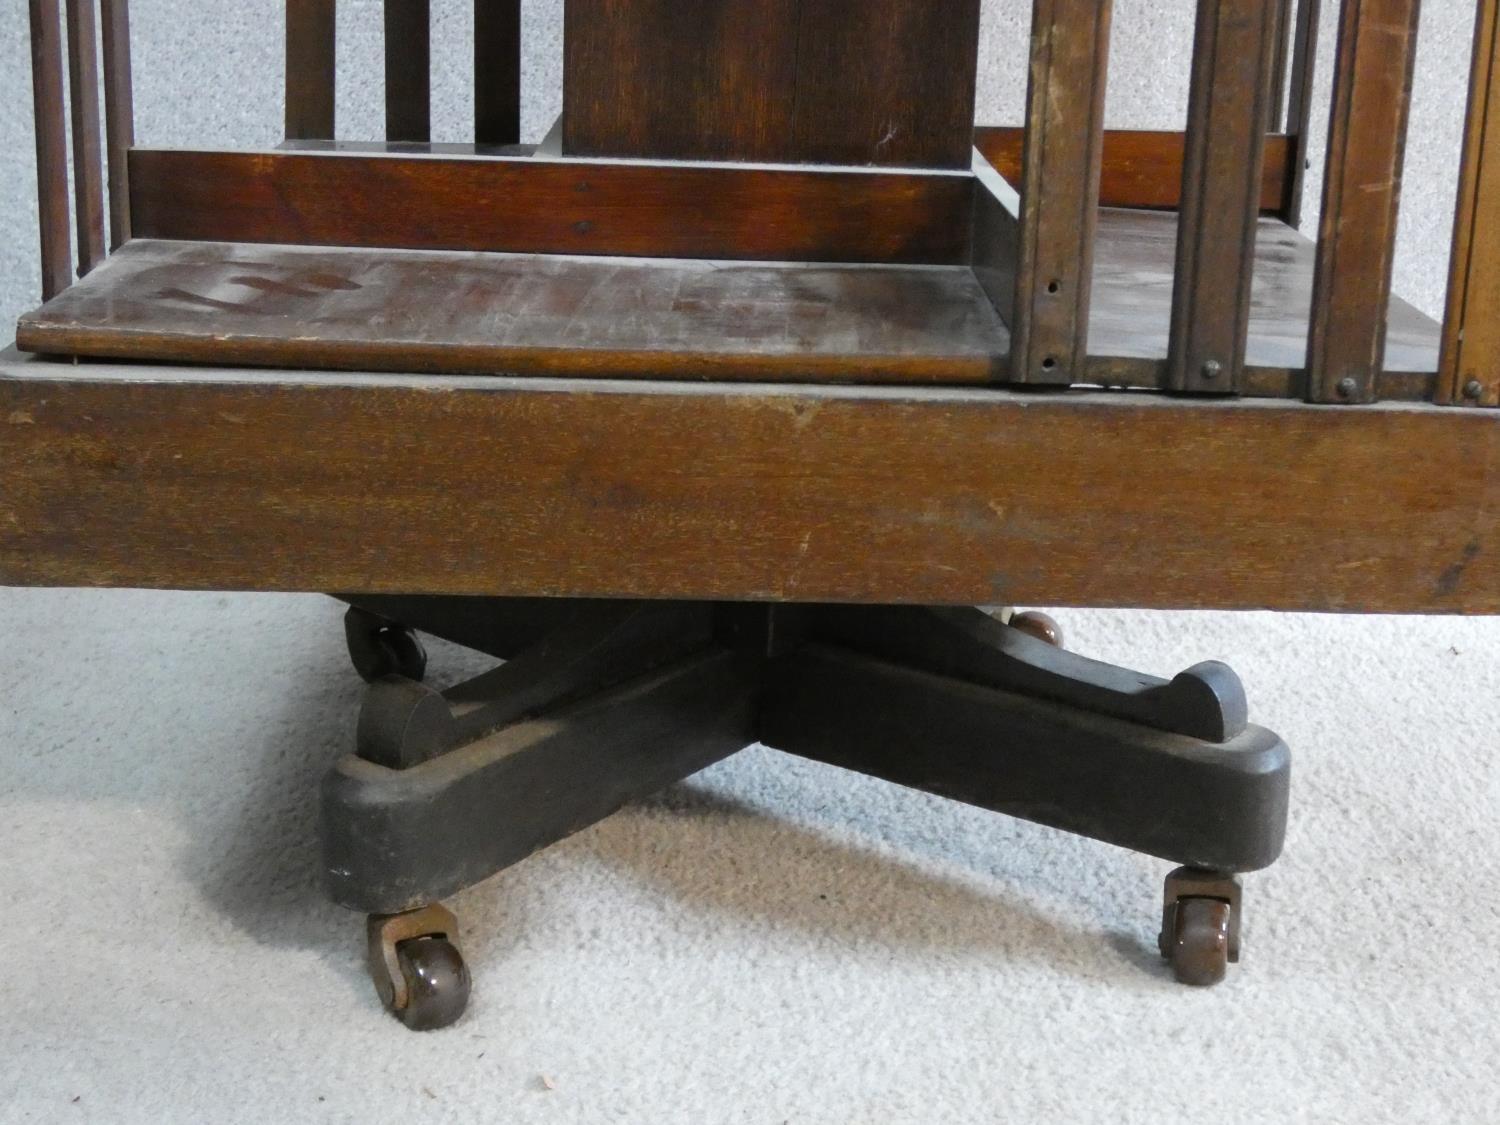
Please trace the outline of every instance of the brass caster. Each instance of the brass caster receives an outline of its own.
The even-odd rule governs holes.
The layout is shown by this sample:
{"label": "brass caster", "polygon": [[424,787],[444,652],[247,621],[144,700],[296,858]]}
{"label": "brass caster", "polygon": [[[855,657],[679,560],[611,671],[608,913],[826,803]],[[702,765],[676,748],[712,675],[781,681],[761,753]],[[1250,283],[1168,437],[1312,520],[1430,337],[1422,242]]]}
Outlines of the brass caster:
{"label": "brass caster", "polygon": [[1170,962],[1176,979],[1183,984],[1200,987],[1215,986],[1225,978],[1228,964],[1239,962],[1240,953],[1241,887],[1233,876],[1191,868],[1180,868],[1167,877],[1164,894],[1165,902],[1159,945],[1162,956]]}
{"label": "brass caster", "polygon": [[1065,643],[1064,633],[1060,624],[1048,614],[1035,611],[1013,613],[1009,620],[1010,626],[1047,643],[1057,648],[1063,648]]}
{"label": "brass caster", "polygon": [[384,1008],[413,1031],[435,1030],[451,1026],[464,1014],[471,990],[471,976],[456,945],[457,923],[454,914],[437,904],[415,911],[392,915],[370,915],[367,924],[367,955],[369,972]]}
{"label": "brass caster", "polygon": [[367,682],[373,682],[392,674],[418,682],[425,677],[427,658],[424,646],[414,631],[352,605],[346,613],[344,621],[346,640],[351,661],[357,673]]}

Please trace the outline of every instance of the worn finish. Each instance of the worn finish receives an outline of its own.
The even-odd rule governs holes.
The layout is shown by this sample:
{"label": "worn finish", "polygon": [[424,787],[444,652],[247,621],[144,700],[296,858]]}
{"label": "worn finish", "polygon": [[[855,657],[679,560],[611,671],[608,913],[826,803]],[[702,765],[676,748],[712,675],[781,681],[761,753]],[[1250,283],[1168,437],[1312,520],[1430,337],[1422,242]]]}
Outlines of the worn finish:
{"label": "worn finish", "polygon": [[[1181,203],[1186,136],[1181,132],[1133,130],[1106,130],[1103,135],[1103,150],[1099,202],[1104,207],[1162,209],[1176,209]],[[975,130],[975,146],[1009,183],[1022,183],[1025,129],[1016,127],[982,126]],[[1283,135],[1267,136],[1260,182],[1260,209],[1266,213],[1277,213],[1282,209],[1292,175],[1291,151],[1294,138]]]}
{"label": "worn finish", "polygon": [[494,147],[517,145],[520,141],[521,99],[522,0],[474,0],[475,143],[479,145]]}
{"label": "worn finish", "polygon": [[66,0],[66,10],[69,56],[69,97],[79,275],[87,274],[103,260],[105,255],[105,191],[99,98],[98,43],[95,0]]}
{"label": "worn finish", "polygon": [[850,267],[382,251],[140,241],[121,250],[88,284],[75,287],[19,325],[21,347],[50,353],[366,370],[784,381],[985,383],[1003,370],[1009,334],[966,267]]}
{"label": "worn finish", "polygon": [[335,0],[286,0],[285,121],[285,134],[288,139],[332,139],[335,134]]}
{"label": "worn finish", "polygon": [[1341,15],[1309,348],[1310,400],[1327,403],[1370,402],[1377,396],[1377,377],[1384,364],[1386,310],[1390,294],[1407,124],[1416,47],[1419,0],[1344,0]]}
{"label": "worn finish", "polygon": [[[1500,612],[1500,479],[1471,472],[1500,458],[1500,415],[1403,404],[1333,412],[1301,405],[1075,393],[1045,398],[993,389],[952,390],[731,387],[478,378],[341,377],[12,361],[0,365],[0,581],[15,584],[445,593],[1429,612]],[[1423,450],[1422,473],[1411,472],[1410,450]]]}
{"label": "worn finish", "polygon": [[1013,334],[1010,380],[1019,383],[1067,385],[1083,381],[1087,363],[1089,311],[1099,193],[1112,6],[1110,0],[1034,0],[1033,16],[1014,311],[1009,323]]}
{"label": "worn finish", "polygon": [[64,94],[61,16],[58,0],[30,0],[29,9],[39,216],[42,297],[46,300],[63,291],[71,282],[73,274],[68,189],[67,127]]}
{"label": "worn finish", "polygon": [[385,69],[386,139],[392,141],[422,142],[431,140],[431,17],[429,0],[383,0]]}
{"label": "worn finish", "polygon": [[1178,235],[1167,387],[1176,391],[1222,394],[1243,390],[1259,209],[1259,175],[1270,108],[1276,37],[1275,6],[1265,0],[1199,0]]}
{"label": "worn finish", "polygon": [[393,156],[373,158],[306,152],[218,153],[136,149],[131,153],[133,214],[138,237],[442,249],[773,260],[956,264],[967,260],[972,178],[948,173],[839,171],[609,163],[499,158],[479,160]]}
{"label": "worn finish", "polygon": [[979,0],[947,0],[940,4],[913,4],[903,0],[726,0],[688,5],[671,0],[572,0],[565,6],[564,151],[573,155],[966,168],[971,146],[979,18]]}
{"label": "worn finish", "polygon": [[1500,270],[1500,33],[1500,7],[1492,0],[1479,5],[1467,132],[1461,171],[1438,398],[1442,402],[1479,406],[1500,406]]}
{"label": "worn finish", "polygon": [[128,0],[100,0],[107,160],[107,181],[109,201],[110,250],[119,249],[131,236],[128,176],[128,151],[134,144],[133,93]]}

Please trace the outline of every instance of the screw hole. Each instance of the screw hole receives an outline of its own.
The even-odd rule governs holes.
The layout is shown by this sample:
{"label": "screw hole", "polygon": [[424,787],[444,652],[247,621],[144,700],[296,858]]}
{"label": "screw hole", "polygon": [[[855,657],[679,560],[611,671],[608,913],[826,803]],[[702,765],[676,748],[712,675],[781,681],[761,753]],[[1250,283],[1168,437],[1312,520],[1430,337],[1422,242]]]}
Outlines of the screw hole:
{"label": "screw hole", "polygon": [[1044,371],[1051,371],[1055,369],[1057,365],[1057,360],[1053,357],[1049,356],[1043,360],[1041,366]]}
{"label": "screw hole", "polygon": [[1050,294],[1057,294],[1061,288],[1061,283],[1057,280],[1052,280],[1047,287],[1047,292]]}

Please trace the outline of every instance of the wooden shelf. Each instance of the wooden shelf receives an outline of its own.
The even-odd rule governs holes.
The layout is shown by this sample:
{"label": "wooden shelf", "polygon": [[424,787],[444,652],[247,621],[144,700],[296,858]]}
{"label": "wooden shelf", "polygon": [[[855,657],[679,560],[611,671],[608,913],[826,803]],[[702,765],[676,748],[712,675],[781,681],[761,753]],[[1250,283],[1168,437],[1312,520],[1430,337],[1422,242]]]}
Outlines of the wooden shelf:
{"label": "wooden shelf", "polygon": [[[986,384],[1004,379],[1010,336],[969,267],[790,264],[314,247],[139,239],[130,243],[93,273],[20,322],[17,341],[26,351],[86,357],[353,370],[806,382]],[[1102,386],[1159,387],[1168,349],[1176,220],[1170,213],[1105,209],[1101,215],[1091,316],[1089,378]],[[1260,226],[1247,359],[1247,386],[1253,396],[1300,397],[1313,274],[1314,244],[1282,223],[1266,218]],[[1438,366],[1441,327],[1402,300],[1391,303],[1383,398],[1428,398]]]}

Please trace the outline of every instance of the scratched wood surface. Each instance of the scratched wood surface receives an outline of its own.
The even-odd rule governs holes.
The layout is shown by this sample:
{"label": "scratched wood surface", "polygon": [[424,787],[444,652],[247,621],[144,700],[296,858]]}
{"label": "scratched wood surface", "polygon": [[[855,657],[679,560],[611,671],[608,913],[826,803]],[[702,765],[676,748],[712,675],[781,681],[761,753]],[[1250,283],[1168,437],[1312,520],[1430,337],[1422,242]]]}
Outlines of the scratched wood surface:
{"label": "scratched wood surface", "polygon": [[609,595],[974,604],[992,603],[1433,612],[1500,612],[1500,474],[1474,474],[1472,466],[1500,463],[1500,413],[1395,403],[1335,412],[1297,402],[1187,400],[1156,395],[1016,392],[992,389],[785,387],[225,371],[18,360],[12,352],[0,365],[0,583],[523,595]]}
{"label": "scratched wood surface", "polygon": [[20,325],[19,340],[26,349],[65,354],[355,369],[731,379],[809,379],[970,383],[992,381],[1009,347],[1006,329],[970,271],[963,267],[842,267],[327,249],[136,240],[93,275]]}
{"label": "scratched wood surface", "polygon": [[[1010,341],[992,298],[1005,289],[1004,256],[965,267],[820,268],[807,265],[732,268],[730,263],[569,258],[138,241],[42,309],[23,317],[17,334],[24,347],[60,354],[342,368],[707,378],[816,379],[966,383],[1003,379]],[[1171,214],[1107,209],[1101,212],[1090,317],[1089,382],[1148,387],[1163,385],[1170,332],[1176,228]],[[1247,350],[1246,394],[1302,394],[1314,247],[1296,232],[1268,218],[1260,221]],[[1400,299],[1392,299],[1383,397],[1430,395],[1438,363],[1441,327]],[[980,229],[996,235],[1015,230],[1016,216],[994,200],[979,215]]]}

